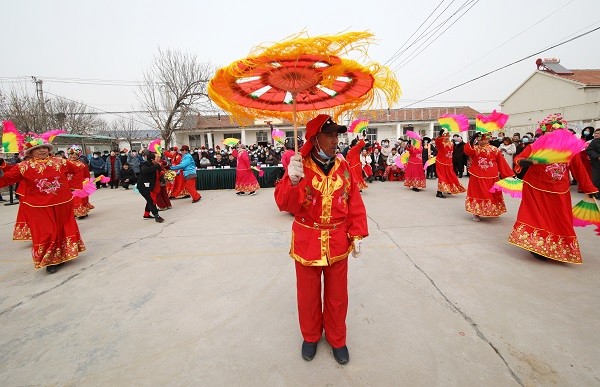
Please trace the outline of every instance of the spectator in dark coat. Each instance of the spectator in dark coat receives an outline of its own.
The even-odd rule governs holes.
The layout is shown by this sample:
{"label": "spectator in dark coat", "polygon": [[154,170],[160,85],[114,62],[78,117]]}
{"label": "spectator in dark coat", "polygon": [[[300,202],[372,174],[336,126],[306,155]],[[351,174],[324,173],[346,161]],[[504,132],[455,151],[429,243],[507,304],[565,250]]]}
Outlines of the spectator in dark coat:
{"label": "spectator in dark coat", "polygon": [[[106,173],[106,164],[104,160],[101,156],[100,152],[94,152],[89,164],[89,169],[93,174],[95,178]],[[100,188],[101,184],[100,181],[96,182],[96,188]],[[106,188],[106,183],[102,185]]]}
{"label": "spectator in dark coat", "polygon": [[463,177],[465,167],[467,164],[467,157],[464,152],[464,146],[465,144],[462,137],[456,133],[453,137],[453,153],[452,157],[453,167],[454,171],[459,178]]}
{"label": "spectator in dark coat", "polygon": [[136,184],[136,176],[134,172],[127,163],[124,163],[121,168],[119,172],[119,178],[120,184],[123,188],[128,189],[130,185],[132,185]]}
{"label": "spectator in dark coat", "polygon": [[593,132],[593,140],[589,144],[586,150],[589,156],[591,164],[591,176],[593,184],[600,190],[600,127]]}

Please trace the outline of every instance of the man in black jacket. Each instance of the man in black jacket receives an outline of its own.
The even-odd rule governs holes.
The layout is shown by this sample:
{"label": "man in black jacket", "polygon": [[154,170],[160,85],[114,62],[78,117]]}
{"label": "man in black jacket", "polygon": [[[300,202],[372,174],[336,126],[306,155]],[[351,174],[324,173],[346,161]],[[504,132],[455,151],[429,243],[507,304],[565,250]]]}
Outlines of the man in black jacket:
{"label": "man in black jacket", "polygon": [[143,219],[149,219],[154,218],[156,222],[160,223],[165,222],[163,218],[159,216],[158,210],[155,203],[154,196],[155,195],[154,191],[157,175],[162,169],[160,162],[160,156],[147,150],[143,150],[142,155],[144,162],[140,164],[140,172],[137,183],[137,189],[146,201],[146,204]]}
{"label": "man in black jacket", "polygon": [[593,134],[593,140],[589,144],[586,150],[590,158],[591,166],[591,178],[594,185],[600,190],[600,128],[596,128]]}
{"label": "man in black jacket", "polygon": [[461,136],[456,133],[453,137],[453,150],[452,159],[453,167],[454,171],[459,178],[462,178],[466,164],[467,158],[464,152],[464,142]]}

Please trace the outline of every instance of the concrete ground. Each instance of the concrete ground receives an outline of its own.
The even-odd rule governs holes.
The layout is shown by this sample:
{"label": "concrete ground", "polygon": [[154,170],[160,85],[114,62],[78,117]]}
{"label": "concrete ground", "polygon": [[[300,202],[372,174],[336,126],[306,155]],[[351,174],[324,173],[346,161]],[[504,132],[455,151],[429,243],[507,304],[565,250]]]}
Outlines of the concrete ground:
{"label": "concrete ground", "polygon": [[[358,259],[350,258],[349,281],[348,345],[352,361],[341,367],[335,361],[324,338],[312,363],[300,358],[301,337],[297,321],[293,262],[288,255],[292,217],[276,210],[272,189],[261,189],[256,197],[237,197],[232,190],[204,191],[200,203],[192,204],[190,199],[174,201],[173,209],[163,212],[164,224],[142,219],[143,198],[131,191],[102,189],[90,199],[97,208],[79,225],[88,250],[52,275],[32,267],[29,243],[10,240],[17,206],[0,207],[0,386],[37,385],[395,385],[421,386],[600,385],[600,300],[598,296],[600,272],[600,241],[591,228],[577,229],[585,264],[577,265],[538,261],[525,251],[506,243],[520,201],[507,197],[508,214],[476,224],[464,210],[464,194],[442,199],[435,198],[435,181],[429,180],[426,192],[414,193],[396,182],[374,183],[363,194],[369,216],[370,236],[365,242],[365,253]],[[574,203],[582,197],[574,192]]]}

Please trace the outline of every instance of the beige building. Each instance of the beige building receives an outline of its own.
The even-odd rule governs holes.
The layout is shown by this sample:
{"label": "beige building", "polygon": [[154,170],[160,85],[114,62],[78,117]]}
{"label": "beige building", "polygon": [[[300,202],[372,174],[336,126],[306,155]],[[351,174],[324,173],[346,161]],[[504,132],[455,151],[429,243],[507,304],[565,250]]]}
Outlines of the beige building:
{"label": "beige building", "polygon": [[[412,130],[431,138],[435,137],[439,129],[437,118],[445,114],[466,114],[474,131],[475,116],[480,112],[466,106],[457,107],[440,107],[405,109],[393,109],[366,111],[359,116],[369,120],[368,138],[372,141],[380,141],[387,138],[392,143],[399,138],[404,136],[407,130]],[[272,143],[270,126],[264,121],[249,122],[247,126],[241,126],[232,121],[228,116],[221,115],[213,116],[206,116],[198,115],[187,120],[181,129],[175,132],[173,144],[179,146],[186,144],[193,148],[223,146],[222,141],[226,138],[239,138],[243,144],[268,144]],[[293,126],[291,122],[274,119],[270,122],[274,127],[285,132],[287,138],[293,139]],[[345,125],[349,125],[357,117],[342,117],[339,121]],[[340,135],[340,141],[347,143],[354,138],[353,134]],[[304,136],[304,126],[300,126],[299,135]]]}
{"label": "beige building", "polygon": [[600,127],[600,69],[568,70],[561,66],[558,60],[537,60],[537,70],[511,93],[505,100],[501,102],[502,112],[511,115],[504,130],[508,135],[518,131],[522,135],[526,132],[534,132],[538,122],[550,114],[555,113],[561,113],[568,123],[579,134],[582,128],[587,126]]}

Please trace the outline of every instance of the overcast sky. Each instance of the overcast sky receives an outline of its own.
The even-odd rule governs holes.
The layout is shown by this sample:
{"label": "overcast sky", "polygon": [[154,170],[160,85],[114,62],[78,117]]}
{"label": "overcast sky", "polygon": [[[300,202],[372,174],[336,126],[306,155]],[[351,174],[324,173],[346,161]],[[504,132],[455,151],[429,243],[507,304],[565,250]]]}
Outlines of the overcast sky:
{"label": "overcast sky", "polygon": [[[24,87],[34,93],[35,86],[28,77],[35,76],[43,80],[44,91],[78,101],[104,110],[119,111],[139,107],[132,86],[81,84],[82,80],[93,79],[107,81],[141,81],[143,68],[150,64],[159,47],[180,50],[197,55],[200,61],[222,66],[245,56],[258,44],[277,41],[303,30],[312,36],[350,31],[367,30],[375,34],[378,43],[369,48],[371,60],[387,63],[438,5],[442,4],[429,21],[440,15],[435,25],[445,20],[462,6],[466,6],[435,34],[439,38],[413,59],[403,64],[423,41],[415,44],[389,65],[396,73],[404,93],[397,107],[403,107],[548,47],[600,25],[600,0],[515,0],[495,1],[487,0],[347,1],[252,1],[204,0],[188,1],[122,0],[116,1],[58,0],[1,0],[0,5],[3,26],[0,38],[0,91],[16,86]],[[467,105],[481,111],[492,110],[535,70],[535,57],[464,86],[411,107]],[[572,69],[600,68],[599,30],[538,56],[560,58],[562,66]],[[458,18],[470,5],[474,6],[440,36],[442,31]]]}

